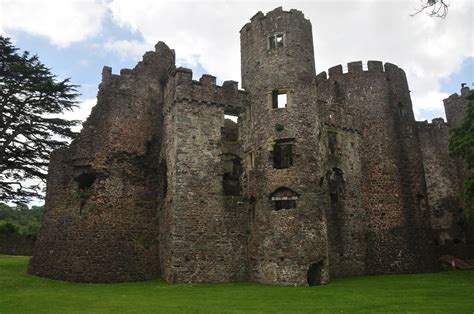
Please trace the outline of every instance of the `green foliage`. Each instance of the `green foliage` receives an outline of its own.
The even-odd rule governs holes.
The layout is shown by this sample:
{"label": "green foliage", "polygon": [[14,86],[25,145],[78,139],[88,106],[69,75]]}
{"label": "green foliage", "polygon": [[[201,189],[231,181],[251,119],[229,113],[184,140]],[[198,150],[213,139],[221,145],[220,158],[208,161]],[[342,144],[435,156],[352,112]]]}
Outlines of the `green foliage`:
{"label": "green foliage", "polygon": [[284,126],[282,124],[278,123],[275,125],[275,130],[278,132],[280,132],[284,130]]}
{"label": "green foliage", "polygon": [[90,189],[81,189],[73,193],[73,199],[83,202],[87,201],[93,194],[93,190],[89,188]]}
{"label": "green foliage", "polygon": [[26,204],[19,204],[15,207],[11,207],[5,204],[0,203],[0,221],[8,221],[18,226],[19,228],[18,233],[22,235],[31,235],[36,236],[39,232],[42,217],[43,213],[43,206],[32,206],[30,210]]}
{"label": "green foliage", "polygon": [[19,234],[19,230],[21,228],[17,225],[9,221],[0,221],[0,234]]}
{"label": "green foliage", "polygon": [[467,164],[470,175],[467,179],[464,186],[464,197],[466,207],[469,209],[469,222],[474,225],[474,145],[474,92],[472,92],[466,97],[470,101],[468,107],[466,114],[460,125],[450,130],[449,139],[449,151],[452,156],[463,159]]}
{"label": "green foliage", "polygon": [[71,85],[68,79],[60,81],[41,63],[36,55],[32,56],[27,52],[19,53],[8,38],[0,36],[0,201],[8,201],[25,202],[34,197],[42,197],[40,184],[26,184],[33,179],[45,180],[46,176],[50,153],[56,149],[64,146],[77,134],[70,129],[79,122],[59,118],[58,115],[68,110],[72,110],[76,105],[77,94],[75,85]]}
{"label": "green foliage", "polygon": [[474,306],[472,295],[474,290],[474,271],[453,271],[428,274],[373,276],[335,279],[328,286],[310,287],[294,287],[274,286],[252,283],[210,284],[191,285],[167,284],[160,280],[130,283],[104,284],[72,283],[35,277],[27,274],[28,257],[0,256],[0,307],[2,313],[174,313],[472,313]]}

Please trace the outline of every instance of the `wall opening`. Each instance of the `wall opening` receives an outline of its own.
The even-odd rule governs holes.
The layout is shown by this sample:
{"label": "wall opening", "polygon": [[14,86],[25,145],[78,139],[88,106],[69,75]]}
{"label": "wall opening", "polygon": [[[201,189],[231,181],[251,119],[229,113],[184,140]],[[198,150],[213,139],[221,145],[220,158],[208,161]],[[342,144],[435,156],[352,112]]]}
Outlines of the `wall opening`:
{"label": "wall opening", "polygon": [[96,179],[96,178],[95,174],[91,173],[84,173],[75,178],[76,183],[77,182],[79,191],[80,190],[86,190],[91,188]]}
{"label": "wall opening", "polygon": [[296,200],[274,200],[274,210],[278,211],[279,210],[290,209],[294,209],[297,207],[296,202]]}
{"label": "wall opening", "polygon": [[273,167],[276,169],[283,169],[291,167],[293,164],[293,148],[294,144],[293,140],[287,140],[277,140],[273,147]]}
{"label": "wall opening", "polygon": [[345,187],[344,172],[340,169],[336,167],[331,170],[333,171],[328,171],[327,175],[327,181],[329,186],[329,190],[331,203],[331,208],[335,208],[338,203],[340,202],[344,195]]}
{"label": "wall opening", "polygon": [[328,131],[328,145],[329,155],[332,156],[336,156],[337,154],[337,133],[332,131]]}
{"label": "wall opening", "polygon": [[423,194],[418,193],[417,196],[417,205],[419,212],[423,214],[424,213],[426,208],[426,204],[425,199]]}
{"label": "wall opening", "polygon": [[323,263],[321,260],[320,262],[311,264],[307,272],[307,281],[309,286],[318,286],[322,284],[321,275],[322,271]]}
{"label": "wall opening", "polygon": [[272,108],[275,109],[280,109],[287,108],[288,106],[288,95],[287,91],[279,90],[273,90],[272,93]]}
{"label": "wall opening", "polygon": [[168,189],[168,184],[167,169],[167,165],[165,160],[162,160],[160,164],[159,165],[158,171],[158,175],[160,179],[158,189],[158,196],[162,199],[166,198],[167,193]]}
{"label": "wall opening", "polygon": [[268,39],[268,47],[269,49],[273,49],[277,48],[284,47],[284,35],[282,34],[274,34],[276,35],[269,36]]}
{"label": "wall opening", "polygon": [[255,156],[254,152],[249,152],[247,155],[247,166],[248,170],[253,170],[255,166]]}
{"label": "wall opening", "polygon": [[238,118],[237,116],[227,115],[228,114],[224,115],[224,125],[221,129],[221,139],[224,141],[231,142],[235,142],[238,140],[239,134],[238,126],[237,122]]}
{"label": "wall opening", "polygon": [[292,209],[296,209],[297,207],[297,201],[299,197],[299,195],[294,191],[288,188],[284,187],[281,187],[277,189],[270,195],[270,198],[273,203],[273,209],[277,211],[281,210]]}
{"label": "wall opening", "polygon": [[236,123],[238,122],[238,116],[236,115],[224,114],[224,118],[227,119],[228,119]]}
{"label": "wall opening", "polygon": [[241,188],[240,179],[243,169],[241,165],[240,157],[230,154],[225,154],[221,156],[221,160],[223,168],[223,177],[222,182],[224,195],[237,196],[241,195]]}
{"label": "wall opening", "polygon": [[399,113],[400,117],[405,118],[407,115],[406,110],[403,104],[402,103],[398,103],[398,105]]}
{"label": "wall opening", "polygon": [[92,195],[92,186],[94,183],[96,179],[96,175],[92,173],[82,173],[82,174],[78,176],[74,179],[77,183],[77,192],[76,197],[79,201],[80,204],[79,215],[82,215],[82,212],[85,205],[87,201]]}

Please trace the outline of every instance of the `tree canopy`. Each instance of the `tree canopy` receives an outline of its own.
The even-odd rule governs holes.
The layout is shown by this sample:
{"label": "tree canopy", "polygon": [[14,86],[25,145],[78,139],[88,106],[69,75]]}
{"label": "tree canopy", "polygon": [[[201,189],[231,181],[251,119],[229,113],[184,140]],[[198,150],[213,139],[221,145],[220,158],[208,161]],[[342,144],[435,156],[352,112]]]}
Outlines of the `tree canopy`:
{"label": "tree canopy", "polygon": [[25,204],[20,203],[13,207],[9,206],[6,204],[0,203],[0,233],[14,233],[22,235],[27,235],[36,236],[39,232],[44,208],[41,206],[33,206],[30,208]]}
{"label": "tree canopy", "polygon": [[470,211],[469,219],[470,223],[474,224],[474,92],[473,91],[466,97],[470,101],[468,107],[466,114],[461,124],[450,131],[449,146],[450,155],[463,159],[467,164],[469,175],[464,184],[464,191],[465,205]]}
{"label": "tree canopy", "polygon": [[77,125],[78,121],[62,119],[58,116],[65,111],[76,108],[77,86],[70,83],[69,79],[59,80],[41,63],[36,55],[31,56],[27,51],[19,53],[17,48],[13,46],[10,39],[0,36],[0,201],[26,202],[33,197],[42,197],[40,185],[28,183],[35,179],[46,180],[49,156],[52,151],[65,145],[77,134],[70,128]]}
{"label": "tree canopy", "polygon": [[445,0],[421,0],[421,4],[420,6],[412,16],[417,14],[421,12],[426,12],[429,16],[433,17],[437,17],[444,18],[447,16],[449,9],[449,3]]}

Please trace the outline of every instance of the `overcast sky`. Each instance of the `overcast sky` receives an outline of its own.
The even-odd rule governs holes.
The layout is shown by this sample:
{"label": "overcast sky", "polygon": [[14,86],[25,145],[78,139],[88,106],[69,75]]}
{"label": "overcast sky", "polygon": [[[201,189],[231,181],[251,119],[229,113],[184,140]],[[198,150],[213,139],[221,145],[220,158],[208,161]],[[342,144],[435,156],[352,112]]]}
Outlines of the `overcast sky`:
{"label": "overcast sky", "polygon": [[81,108],[69,117],[85,119],[94,103],[103,64],[112,66],[115,74],[122,68],[132,67],[140,60],[145,51],[152,50],[157,41],[163,41],[176,50],[178,65],[193,68],[195,78],[199,78],[203,72],[217,76],[219,82],[230,79],[240,81],[240,63],[239,30],[258,11],[267,12],[280,5],[286,10],[293,8],[302,10],[307,18],[312,21],[317,73],[325,71],[330,67],[352,61],[378,60],[395,63],[407,72],[416,117],[421,120],[444,116],[442,99],[459,90],[461,83],[467,83],[472,89],[474,80],[474,9],[472,0],[452,0],[448,17],[444,19],[431,18],[424,14],[410,16],[420,4],[419,0],[365,1],[286,1],[282,2],[264,1],[192,1],[172,2],[152,0],[82,0],[78,1],[50,0],[0,0],[0,34],[10,36],[18,48],[38,54],[41,60],[61,78],[71,77],[72,83],[81,85]]}

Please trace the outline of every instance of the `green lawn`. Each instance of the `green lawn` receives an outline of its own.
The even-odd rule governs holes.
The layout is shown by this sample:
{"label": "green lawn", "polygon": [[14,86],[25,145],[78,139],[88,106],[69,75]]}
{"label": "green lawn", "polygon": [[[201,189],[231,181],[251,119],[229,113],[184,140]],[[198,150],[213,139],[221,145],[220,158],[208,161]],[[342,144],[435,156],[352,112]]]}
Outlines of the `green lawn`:
{"label": "green lawn", "polygon": [[192,313],[269,312],[273,313],[322,312],[332,313],[336,312],[361,313],[377,312],[448,313],[474,313],[474,271],[454,271],[430,274],[358,277],[334,280],[328,285],[317,287],[283,287],[246,283],[206,285],[170,285],[158,280],[145,282],[116,284],[83,284],[63,282],[34,277],[26,273],[28,257],[0,256],[0,313],[67,313],[86,312],[91,313],[120,312],[149,313],[153,312],[170,313]]}

